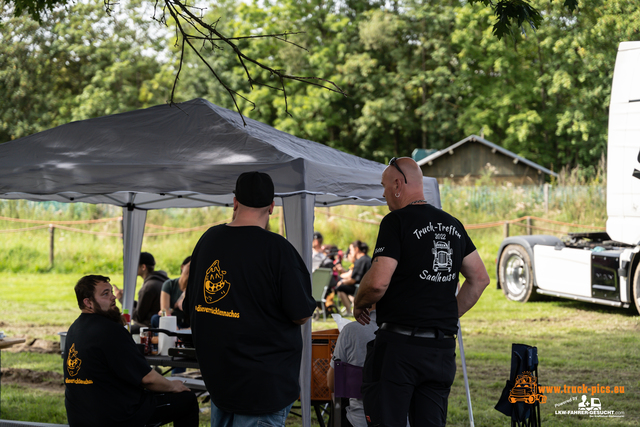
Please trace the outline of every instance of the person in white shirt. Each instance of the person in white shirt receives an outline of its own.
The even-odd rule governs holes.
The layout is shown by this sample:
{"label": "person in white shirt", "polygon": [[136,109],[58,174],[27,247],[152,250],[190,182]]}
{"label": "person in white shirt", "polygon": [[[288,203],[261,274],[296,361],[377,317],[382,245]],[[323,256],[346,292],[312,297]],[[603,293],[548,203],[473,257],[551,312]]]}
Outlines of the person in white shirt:
{"label": "person in white shirt", "polygon": [[319,268],[322,263],[326,258],[323,248],[323,235],[319,232],[314,232],[313,236],[312,247],[312,272]]}

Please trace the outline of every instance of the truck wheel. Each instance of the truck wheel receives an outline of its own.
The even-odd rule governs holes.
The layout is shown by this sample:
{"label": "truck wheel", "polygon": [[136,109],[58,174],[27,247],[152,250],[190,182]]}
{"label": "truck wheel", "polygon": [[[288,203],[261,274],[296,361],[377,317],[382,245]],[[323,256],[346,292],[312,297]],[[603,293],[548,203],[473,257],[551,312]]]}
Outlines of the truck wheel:
{"label": "truck wheel", "polygon": [[499,278],[502,289],[507,299],[523,303],[535,299],[537,295],[534,290],[533,279],[533,272],[529,255],[525,249],[519,245],[513,244],[505,247],[499,262]]}
{"label": "truck wheel", "polygon": [[640,315],[640,300],[639,302],[640,294],[640,264],[636,269],[634,274],[633,287],[632,295],[634,300],[636,310],[637,310]]}

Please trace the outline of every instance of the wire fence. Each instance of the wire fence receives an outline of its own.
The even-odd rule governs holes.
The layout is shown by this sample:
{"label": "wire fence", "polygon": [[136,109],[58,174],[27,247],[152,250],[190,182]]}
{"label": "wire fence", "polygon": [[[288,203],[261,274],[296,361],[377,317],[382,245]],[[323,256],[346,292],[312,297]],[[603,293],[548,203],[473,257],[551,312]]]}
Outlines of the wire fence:
{"label": "wire fence", "polygon": [[[547,231],[557,234],[567,233],[566,229],[571,228],[604,231],[605,227],[592,226],[552,220],[533,216],[523,216],[523,217],[507,220],[476,224],[465,224],[466,230],[482,229],[512,225],[533,230]],[[89,224],[122,221],[122,217],[109,218],[97,220],[61,221],[29,220],[4,217],[0,217],[1,221],[44,224],[39,226],[10,229],[0,229],[0,233],[11,233],[33,231],[41,229],[59,228],[66,231],[112,237],[122,237],[122,233],[116,233],[81,229],[67,226],[62,224]],[[161,232],[145,232],[145,236],[166,236],[191,232],[202,231],[214,226],[227,222],[229,220],[224,220],[188,228],[182,228],[146,223],[145,228],[169,230]],[[329,212],[317,211],[316,213],[349,221],[374,225],[379,225],[381,221],[356,218]],[[532,221],[563,226],[561,230],[534,226]],[[278,213],[274,217],[279,217]]]}
{"label": "wire fence", "polygon": [[[115,217],[92,220],[79,220],[55,221],[15,218],[0,216],[0,221],[12,223],[39,224],[34,226],[3,229],[0,229],[0,234],[7,233],[25,233],[40,230],[48,230],[49,238],[49,263],[53,268],[55,245],[55,230],[58,229],[74,233],[86,234],[107,237],[122,238],[122,217]],[[466,230],[477,230],[503,227],[504,237],[508,237],[510,233],[510,227],[515,227],[527,234],[533,234],[542,232],[557,235],[564,235],[572,230],[589,230],[604,231],[605,227],[599,227],[558,221],[532,216],[525,216],[514,219],[476,224],[465,224]],[[145,237],[156,236],[168,236],[187,233],[201,232],[211,227],[227,222],[227,220],[224,220],[197,226],[180,228],[150,223],[145,223],[145,229],[158,230],[163,231],[155,231],[145,232]],[[319,214],[342,219],[348,221],[379,226],[381,220],[356,218],[318,209],[315,215]],[[86,225],[97,225],[119,227],[119,232],[78,228],[77,226]],[[550,224],[558,228],[550,228],[545,224]],[[279,217],[280,213],[273,216]]]}

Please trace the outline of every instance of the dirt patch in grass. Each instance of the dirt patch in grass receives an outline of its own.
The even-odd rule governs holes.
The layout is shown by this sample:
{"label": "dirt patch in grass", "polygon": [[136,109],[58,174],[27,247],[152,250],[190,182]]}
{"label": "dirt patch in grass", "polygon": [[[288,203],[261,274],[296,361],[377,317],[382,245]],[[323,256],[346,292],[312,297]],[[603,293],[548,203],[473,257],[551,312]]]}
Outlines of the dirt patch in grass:
{"label": "dirt patch in grass", "polygon": [[[55,339],[51,339],[51,337],[56,337],[58,333],[67,329],[59,326],[45,325],[38,325],[30,323],[10,324],[0,321],[0,329],[4,330],[5,334],[13,338],[24,338],[27,342],[2,350],[12,352],[25,352],[52,353],[60,352],[60,342],[59,338]],[[49,340],[44,338],[49,336]]]}
{"label": "dirt patch in grass", "polygon": [[56,336],[59,332],[68,330],[69,325],[65,326],[46,324],[40,324],[21,322],[17,322],[3,325],[0,321],[0,327],[3,327],[6,334],[10,331],[12,336],[23,336],[40,337],[48,335],[52,336]]}
{"label": "dirt patch in grass", "polygon": [[19,344],[7,349],[2,351],[16,352],[29,352],[45,354],[59,354],[61,350],[60,346],[60,342],[36,338],[31,338],[27,337],[26,343]]}
{"label": "dirt patch in grass", "polygon": [[28,369],[6,368],[2,368],[2,382],[6,384],[11,384],[29,388],[34,388],[46,391],[60,392],[64,392],[65,388],[63,375],[55,372],[49,372],[35,371]]}

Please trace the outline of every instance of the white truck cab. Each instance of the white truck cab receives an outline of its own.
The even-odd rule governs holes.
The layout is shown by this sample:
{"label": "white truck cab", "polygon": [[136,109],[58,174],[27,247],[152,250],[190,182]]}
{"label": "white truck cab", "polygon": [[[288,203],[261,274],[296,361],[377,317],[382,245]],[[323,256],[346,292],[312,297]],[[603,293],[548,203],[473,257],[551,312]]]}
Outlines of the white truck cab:
{"label": "white truck cab", "polygon": [[626,308],[634,304],[640,313],[640,254],[640,157],[640,42],[622,42],[619,47],[613,77],[608,130],[607,195],[607,216],[606,232],[586,233],[570,233],[564,241],[554,236],[534,235],[508,237],[502,242],[498,252],[497,275],[498,284],[508,299],[525,302],[540,294]]}

